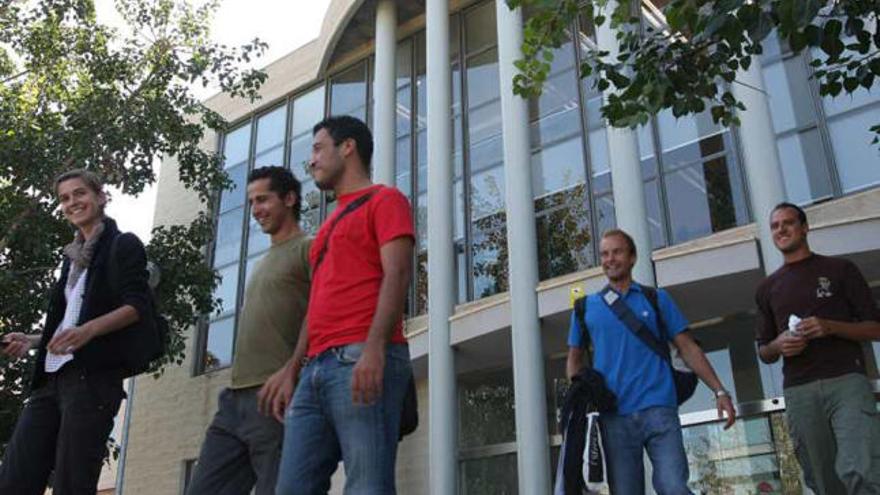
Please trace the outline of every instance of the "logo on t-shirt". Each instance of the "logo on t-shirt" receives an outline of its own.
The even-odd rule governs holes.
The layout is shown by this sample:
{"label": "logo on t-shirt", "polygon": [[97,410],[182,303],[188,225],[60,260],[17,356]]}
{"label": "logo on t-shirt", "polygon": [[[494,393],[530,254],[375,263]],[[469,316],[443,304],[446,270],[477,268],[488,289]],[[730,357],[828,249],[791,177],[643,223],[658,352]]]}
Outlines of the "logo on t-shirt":
{"label": "logo on t-shirt", "polygon": [[818,286],[816,292],[817,298],[825,298],[833,296],[831,289],[831,281],[826,277],[818,277]]}

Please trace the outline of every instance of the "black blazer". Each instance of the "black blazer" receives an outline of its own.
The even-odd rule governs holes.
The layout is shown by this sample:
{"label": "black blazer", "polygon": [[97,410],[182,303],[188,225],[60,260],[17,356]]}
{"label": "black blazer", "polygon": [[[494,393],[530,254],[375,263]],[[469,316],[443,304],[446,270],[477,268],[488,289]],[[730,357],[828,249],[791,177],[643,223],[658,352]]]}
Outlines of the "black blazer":
{"label": "black blazer", "polygon": [[[152,308],[144,246],[135,234],[121,234],[112,218],[104,218],[105,227],[96,245],[86,276],[82,307],[77,324],[79,325],[108,313],[124,305],[132,305],[139,313],[139,321],[125,328],[95,338],[74,352],[74,362],[87,371],[106,371],[118,373],[120,377],[130,376],[141,371],[133,364],[138,358],[141,335],[152,330],[148,326],[153,320],[148,315]],[[38,350],[36,365],[31,382],[31,390],[36,389],[44,383],[47,377],[44,369],[48,343],[55,333],[64,316],[66,305],[64,290],[70,269],[69,260],[65,258],[59,279],[52,288],[44,328]],[[112,240],[119,235],[117,245],[118,293],[113,293],[108,275],[108,261]]]}

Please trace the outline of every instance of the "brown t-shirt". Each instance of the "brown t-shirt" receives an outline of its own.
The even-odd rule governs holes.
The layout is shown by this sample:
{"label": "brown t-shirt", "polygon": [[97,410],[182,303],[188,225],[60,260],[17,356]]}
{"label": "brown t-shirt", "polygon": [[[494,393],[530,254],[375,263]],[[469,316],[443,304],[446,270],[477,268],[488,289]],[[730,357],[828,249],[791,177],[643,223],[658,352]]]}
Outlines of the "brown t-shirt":
{"label": "brown t-shirt", "polygon": [[261,260],[257,263],[248,278],[243,305],[239,318],[231,376],[230,388],[239,389],[261,385],[275,372],[282,367],[293,354],[306,312],[310,287],[310,267],[307,257],[312,240],[303,235],[298,235],[271,247]]}
{"label": "brown t-shirt", "polygon": [[[782,331],[788,330],[789,316],[793,314],[801,318],[814,317],[837,321],[854,322],[880,319],[880,313],[864,278],[856,266],[848,260],[813,254],[804,260],[784,265],[764,280],[757,289],[756,300],[758,311],[757,341],[759,345],[771,343]],[[810,340],[805,350],[799,355],[783,359],[784,388],[799,385],[819,379],[831,378],[852,372],[865,373],[865,363],[861,343],[833,336]]]}

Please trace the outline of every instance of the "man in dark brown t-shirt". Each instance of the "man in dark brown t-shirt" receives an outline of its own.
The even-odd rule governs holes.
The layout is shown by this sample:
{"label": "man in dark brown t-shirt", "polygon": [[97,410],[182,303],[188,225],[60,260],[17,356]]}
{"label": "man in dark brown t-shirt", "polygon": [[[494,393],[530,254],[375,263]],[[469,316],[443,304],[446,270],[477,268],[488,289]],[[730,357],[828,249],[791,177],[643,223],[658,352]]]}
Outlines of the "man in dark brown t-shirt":
{"label": "man in dark brown t-shirt", "polygon": [[784,392],[789,426],[797,455],[808,485],[818,494],[880,494],[880,420],[870,384],[866,377],[862,342],[880,340],[880,314],[868,285],[856,266],[848,260],[823,256],[811,252],[807,241],[808,225],[804,211],[791,203],[781,203],[771,212],[771,229],[774,243],[784,256],[785,264],[764,280],[757,289],[758,325],[756,332],[760,358],[767,363],[775,362],[783,355]]}

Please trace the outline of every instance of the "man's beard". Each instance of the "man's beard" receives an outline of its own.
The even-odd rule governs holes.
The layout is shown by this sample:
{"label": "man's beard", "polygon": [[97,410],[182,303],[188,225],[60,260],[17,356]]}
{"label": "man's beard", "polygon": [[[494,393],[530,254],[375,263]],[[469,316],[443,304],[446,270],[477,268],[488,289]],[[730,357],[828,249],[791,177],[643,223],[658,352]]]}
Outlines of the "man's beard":
{"label": "man's beard", "polygon": [[786,254],[795,252],[802,248],[805,243],[805,239],[800,239],[802,240],[792,242],[787,246],[783,248],[783,247],[776,246],[782,253]]}
{"label": "man's beard", "polygon": [[335,173],[327,175],[324,180],[320,181],[315,178],[315,183],[318,188],[323,191],[328,191],[333,190],[335,185],[338,181],[344,170],[340,168]]}

